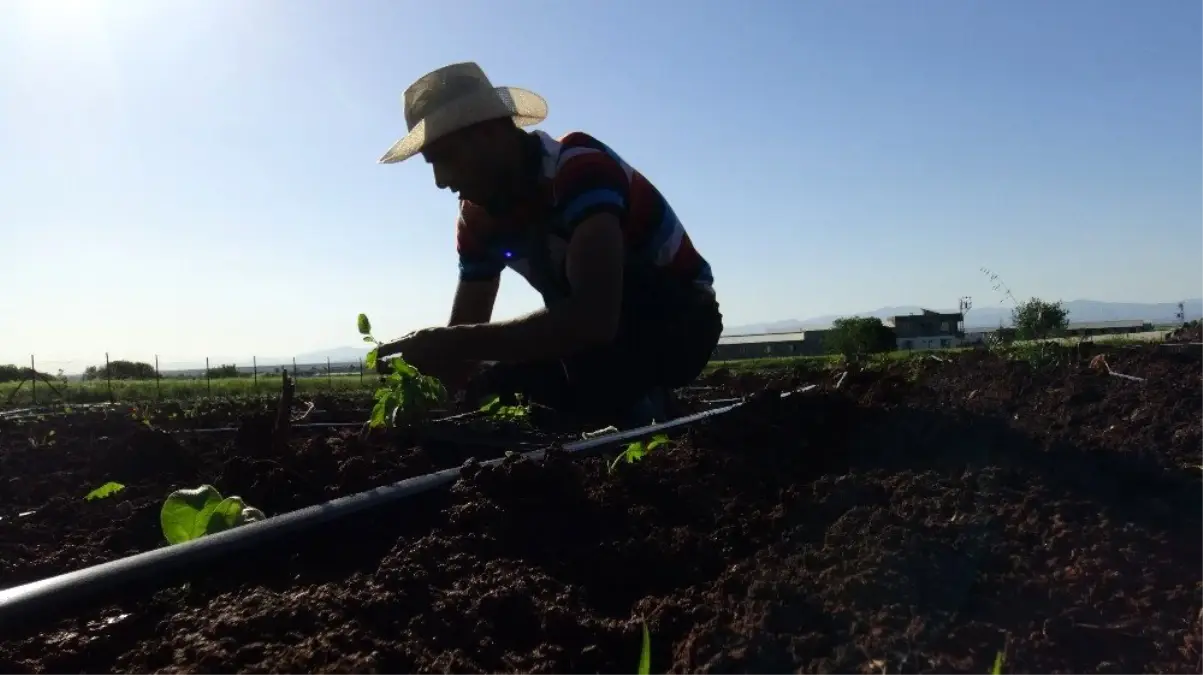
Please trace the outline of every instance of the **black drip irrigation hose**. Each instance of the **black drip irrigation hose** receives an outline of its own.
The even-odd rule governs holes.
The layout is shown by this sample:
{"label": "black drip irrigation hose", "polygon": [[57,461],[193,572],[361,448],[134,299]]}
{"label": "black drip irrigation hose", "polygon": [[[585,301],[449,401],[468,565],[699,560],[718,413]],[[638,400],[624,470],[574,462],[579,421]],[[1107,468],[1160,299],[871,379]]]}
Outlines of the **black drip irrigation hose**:
{"label": "black drip irrigation hose", "polygon": [[[51,617],[55,612],[103,594],[111,594],[140,583],[151,584],[173,572],[192,571],[203,573],[202,565],[222,556],[273,541],[302,530],[453,484],[459,477],[462,468],[454,467],[301,509],[186,542],[157,549],[0,591],[0,627],[8,627]],[[564,445],[563,450],[584,456],[613,444],[651,435],[729,412],[745,404],[741,402],[642,427],[608,434]],[[521,457],[533,460],[543,459],[546,449],[522,453]],[[818,385],[809,385],[798,390],[782,393],[783,397],[812,390]],[[504,462],[505,457],[482,462],[480,466],[496,466]]]}

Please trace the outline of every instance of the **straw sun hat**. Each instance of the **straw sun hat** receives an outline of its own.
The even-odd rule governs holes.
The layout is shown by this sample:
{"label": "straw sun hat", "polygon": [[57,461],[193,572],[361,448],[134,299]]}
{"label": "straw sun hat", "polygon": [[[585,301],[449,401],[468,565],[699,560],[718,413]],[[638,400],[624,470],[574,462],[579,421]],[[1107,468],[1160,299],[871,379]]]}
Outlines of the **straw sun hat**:
{"label": "straw sun hat", "polygon": [[488,120],[509,117],[521,128],[536,124],[546,119],[548,110],[546,100],[529,90],[512,87],[494,87],[478,64],[470,61],[446,66],[421,77],[403,93],[403,110],[409,133],[390,148],[377,162],[384,164],[398,163],[420,152],[426,144],[468,126]]}

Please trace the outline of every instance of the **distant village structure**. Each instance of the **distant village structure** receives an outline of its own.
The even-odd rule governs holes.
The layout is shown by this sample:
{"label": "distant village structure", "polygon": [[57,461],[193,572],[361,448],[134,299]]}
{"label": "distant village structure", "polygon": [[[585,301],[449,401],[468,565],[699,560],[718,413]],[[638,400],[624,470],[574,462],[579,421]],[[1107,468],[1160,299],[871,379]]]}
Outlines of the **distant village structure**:
{"label": "distant village structure", "polygon": [[[932,350],[984,343],[989,335],[1000,329],[995,328],[966,331],[964,312],[946,313],[923,309],[920,314],[900,315],[883,319],[882,323],[895,329],[898,350]],[[831,327],[798,331],[734,335],[724,335],[720,339],[713,356],[714,360],[733,360],[798,356],[817,356],[825,353],[824,336],[831,332]],[[1102,335],[1135,333],[1154,329],[1152,324],[1142,320],[1123,320],[1095,322],[1070,322],[1066,334],[1075,337],[1089,337]]]}

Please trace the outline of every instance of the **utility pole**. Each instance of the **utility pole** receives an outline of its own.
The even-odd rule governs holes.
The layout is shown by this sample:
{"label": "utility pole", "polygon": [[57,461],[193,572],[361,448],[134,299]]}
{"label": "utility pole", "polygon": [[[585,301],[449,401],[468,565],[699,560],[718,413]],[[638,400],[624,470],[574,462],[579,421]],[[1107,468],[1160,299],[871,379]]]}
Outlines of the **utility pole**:
{"label": "utility pole", "polygon": [[972,300],[971,296],[962,296],[958,302],[959,312],[962,316],[960,332],[964,334],[966,324],[965,316],[972,307]]}

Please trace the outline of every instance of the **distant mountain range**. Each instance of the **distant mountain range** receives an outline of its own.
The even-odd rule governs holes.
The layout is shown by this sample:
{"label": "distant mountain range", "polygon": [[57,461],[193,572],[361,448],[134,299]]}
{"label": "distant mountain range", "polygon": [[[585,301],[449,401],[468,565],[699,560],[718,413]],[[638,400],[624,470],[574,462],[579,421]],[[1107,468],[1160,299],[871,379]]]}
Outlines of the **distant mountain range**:
{"label": "distant mountain range", "polygon": [[[250,357],[243,359],[210,359],[210,366],[215,368],[224,364],[235,363],[239,371],[250,372],[256,367],[262,373],[271,371],[277,367],[296,364],[299,371],[318,367],[323,373],[328,360],[335,372],[346,371],[349,364],[357,364],[369,351],[368,347],[357,347],[346,346],[336,348],[303,353],[291,358],[269,357],[260,357],[254,360],[254,367]],[[204,374],[204,361],[164,363],[160,364],[162,372],[177,375]]]}
{"label": "distant mountain range", "polygon": [[[1121,320],[1143,320],[1155,324],[1176,322],[1177,303],[1118,303],[1082,299],[1064,303],[1071,322],[1087,322]],[[844,316],[874,317],[884,319],[894,316],[923,313],[920,306],[896,306],[845,315],[825,315],[803,319],[787,320],[727,327],[726,335],[797,331],[830,327],[833,321]],[[973,306],[965,315],[966,328],[997,328],[1000,324],[1008,327],[1011,323],[1011,305]],[[1186,321],[1203,318],[1203,297],[1183,301]],[[955,309],[928,307],[930,311],[955,312]]]}
{"label": "distant mountain range", "polygon": [[[1088,300],[1076,300],[1065,303],[1071,322],[1139,319],[1156,324],[1174,323],[1178,303],[1119,303]],[[299,354],[294,358],[257,358],[259,372],[269,372],[280,366],[296,363],[300,372],[318,371],[323,373],[328,359],[336,373],[358,369],[358,363],[368,351],[368,347],[345,346]],[[827,315],[795,320],[785,320],[728,327],[724,334],[752,334],[795,331],[830,327],[834,320],[843,316],[870,316],[884,319],[892,316],[921,313],[923,308],[916,306],[895,306],[847,315]],[[995,328],[1001,325],[1010,325],[1011,306],[1007,304],[972,308],[966,315],[966,328]],[[204,361],[167,363],[160,364],[164,373],[178,374],[203,374]],[[1203,319],[1203,297],[1184,301],[1186,320]],[[250,372],[250,360],[248,356],[245,360],[236,360],[239,370]],[[233,361],[215,359],[210,360],[213,367]],[[956,311],[929,306],[931,311]]]}

